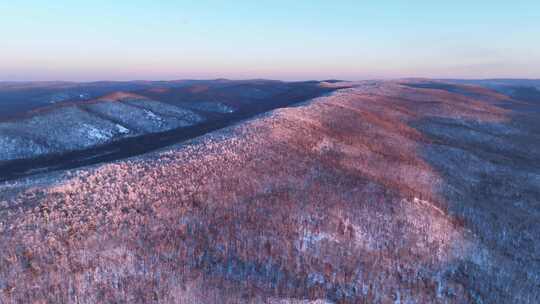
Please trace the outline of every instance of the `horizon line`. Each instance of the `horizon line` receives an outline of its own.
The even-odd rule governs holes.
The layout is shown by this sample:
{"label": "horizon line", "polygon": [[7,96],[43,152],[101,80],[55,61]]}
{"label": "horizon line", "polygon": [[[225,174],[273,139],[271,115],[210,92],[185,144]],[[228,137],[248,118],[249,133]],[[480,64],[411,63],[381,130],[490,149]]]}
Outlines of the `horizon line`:
{"label": "horizon line", "polygon": [[72,80],[0,80],[0,84],[7,84],[12,83],[16,84],[27,83],[39,83],[48,84],[57,83],[76,84],[108,82],[112,83],[143,82],[171,82],[194,81],[265,81],[288,82],[326,82],[330,81],[335,82],[352,82],[361,81],[394,80],[438,80],[442,81],[449,80],[477,80],[481,81],[512,80],[527,80],[540,81],[540,78],[514,77],[495,77],[489,78],[467,77],[453,77],[449,78],[429,77],[413,77],[382,77],[351,79],[335,79],[331,78],[325,79],[314,79],[292,80],[288,80],[273,78],[188,78],[172,79],[168,80],[164,79],[141,79],[119,80],[101,79],[103,80],[81,80],[83,81]]}

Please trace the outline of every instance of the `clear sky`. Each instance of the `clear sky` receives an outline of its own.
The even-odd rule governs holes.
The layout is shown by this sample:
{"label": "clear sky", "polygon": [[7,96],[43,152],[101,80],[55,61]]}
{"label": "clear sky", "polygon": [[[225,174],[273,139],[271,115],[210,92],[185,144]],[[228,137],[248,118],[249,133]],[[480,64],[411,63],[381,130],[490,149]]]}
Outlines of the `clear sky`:
{"label": "clear sky", "polygon": [[540,0],[486,0],[420,1],[410,0],[392,1],[344,0],[340,1],[294,0],[167,1],[119,0],[0,0],[0,80],[106,80],[209,78],[266,78],[290,80],[339,78],[346,79],[421,77],[491,78],[500,77],[540,78]]}

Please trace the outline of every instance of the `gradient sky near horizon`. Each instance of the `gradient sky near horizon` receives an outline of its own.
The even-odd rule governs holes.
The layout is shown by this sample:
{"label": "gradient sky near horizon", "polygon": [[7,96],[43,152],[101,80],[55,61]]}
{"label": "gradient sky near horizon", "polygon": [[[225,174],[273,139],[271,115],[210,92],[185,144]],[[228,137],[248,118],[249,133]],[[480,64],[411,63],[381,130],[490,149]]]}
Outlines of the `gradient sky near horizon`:
{"label": "gradient sky near horizon", "polygon": [[339,78],[349,80],[375,78],[420,77],[449,78],[540,78],[540,0],[492,1],[479,0],[429,1],[352,1],[289,1],[276,0],[196,1],[118,1],[26,0],[14,1],[2,0],[0,4],[0,81],[53,80],[87,81],[96,80],[129,80],[138,79],[159,80],[194,78],[265,78],[291,80]]}

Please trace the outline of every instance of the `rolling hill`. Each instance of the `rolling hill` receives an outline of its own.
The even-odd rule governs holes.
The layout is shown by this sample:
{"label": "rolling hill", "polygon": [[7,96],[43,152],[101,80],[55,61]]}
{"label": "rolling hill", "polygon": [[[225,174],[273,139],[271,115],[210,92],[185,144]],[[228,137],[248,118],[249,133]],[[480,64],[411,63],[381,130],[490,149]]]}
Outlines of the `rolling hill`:
{"label": "rolling hill", "polygon": [[[306,87],[293,91],[272,90],[261,93],[257,83],[244,92],[245,84],[240,84],[239,94],[228,100],[231,87],[152,88],[103,98],[83,106],[96,105],[92,113],[125,120],[123,126],[132,131],[143,121],[137,109],[153,111],[148,104],[164,104],[159,111],[169,111],[172,123],[178,120],[179,102],[192,103],[200,93],[208,103],[219,101],[235,109],[248,108],[259,113],[176,144],[146,154],[5,181],[0,186],[0,302],[233,303],[536,303],[540,295],[540,221],[540,121],[538,117],[538,100],[520,99],[484,86],[418,79],[412,80],[316,83],[303,86],[328,90],[305,102],[287,104],[275,96],[287,96],[300,102]],[[184,101],[169,98],[181,90],[187,97]],[[198,108],[180,108],[201,115]]]}

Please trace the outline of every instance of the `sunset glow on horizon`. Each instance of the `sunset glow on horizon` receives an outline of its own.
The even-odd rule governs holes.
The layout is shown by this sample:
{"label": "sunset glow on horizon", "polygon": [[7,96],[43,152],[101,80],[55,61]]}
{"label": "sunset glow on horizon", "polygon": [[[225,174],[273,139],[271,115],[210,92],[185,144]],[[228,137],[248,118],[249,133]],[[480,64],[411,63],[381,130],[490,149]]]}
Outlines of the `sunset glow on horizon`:
{"label": "sunset glow on horizon", "polygon": [[64,0],[55,1],[23,0],[18,2],[4,1],[0,4],[0,30],[3,40],[0,59],[0,81],[66,80],[77,81],[146,79],[153,80],[227,78],[234,79],[261,78],[289,80],[395,78],[408,77],[455,78],[540,78],[540,30],[540,1],[455,1],[446,3],[429,1],[388,1],[384,4],[364,1],[204,1],[94,1],[83,3]]}

